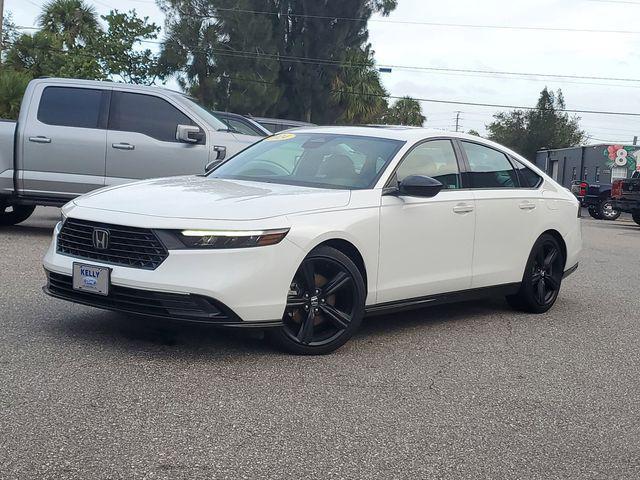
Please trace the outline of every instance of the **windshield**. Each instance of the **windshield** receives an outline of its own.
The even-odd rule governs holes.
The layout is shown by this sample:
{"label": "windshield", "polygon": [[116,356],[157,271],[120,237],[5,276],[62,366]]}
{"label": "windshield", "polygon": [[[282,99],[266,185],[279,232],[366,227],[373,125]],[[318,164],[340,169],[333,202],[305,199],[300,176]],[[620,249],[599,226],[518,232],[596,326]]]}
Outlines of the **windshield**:
{"label": "windshield", "polygon": [[405,142],[401,141],[362,136],[310,133],[283,133],[268,138],[251,146],[230,159],[211,172],[210,176],[216,178],[237,179],[327,188],[354,189],[371,188],[380,174]]}
{"label": "windshield", "polygon": [[229,127],[219,119],[203,107],[187,96],[183,96],[183,98],[190,107],[195,110],[197,114],[207,122],[209,126],[216,130],[227,130]]}

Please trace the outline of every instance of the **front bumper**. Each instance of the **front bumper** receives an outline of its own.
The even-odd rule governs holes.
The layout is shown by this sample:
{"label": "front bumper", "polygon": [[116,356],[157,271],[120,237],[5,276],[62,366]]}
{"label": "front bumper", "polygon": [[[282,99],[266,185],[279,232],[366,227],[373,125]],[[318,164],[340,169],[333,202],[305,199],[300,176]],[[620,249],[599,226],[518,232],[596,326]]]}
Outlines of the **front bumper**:
{"label": "front bumper", "polygon": [[623,212],[629,213],[633,213],[639,211],[640,211],[640,200],[622,199],[617,198],[613,200],[614,208]]}
{"label": "front bumper", "polygon": [[[212,323],[229,326],[253,325],[272,326],[280,323],[285,310],[287,294],[298,266],[304,257],[304,251],[286,239],[276,245],[252,248],[220,250],[169,250],[169,256],[154,270],[147,270],[103,263],[59,254],[56,250],[56,238],[61,227],[57,226],[50,246],[42,262],[50,280],[44,290],[50,295],[67,300],[97,307],[165,318]],[[74,291],[70,286],[74,262],[107,267],[111,269],[111,290],[115,296],[111,298]],[[134,304],[137,297],[140,301],[140,306]],[[184,308],[192,310],[188,315]]]}

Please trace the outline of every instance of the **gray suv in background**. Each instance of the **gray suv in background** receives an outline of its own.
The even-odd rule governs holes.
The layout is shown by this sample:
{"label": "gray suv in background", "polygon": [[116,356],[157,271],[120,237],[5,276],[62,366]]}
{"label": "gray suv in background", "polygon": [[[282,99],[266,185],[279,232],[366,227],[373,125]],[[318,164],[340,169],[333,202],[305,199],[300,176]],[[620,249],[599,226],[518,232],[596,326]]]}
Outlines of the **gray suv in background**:
{"label": "gray suv in background", "polygon": [[26,219],[37,205],[61,205],[75,197],[100,187],[148,178],[205,173],[208,164],[235,154],[261,138],[233,130],[192,99],[180,93],[162,88],[105,82],[68,79],[39,79],[31,81],[24,95],[18,121],[0,121],[0,225],[14,224]]}

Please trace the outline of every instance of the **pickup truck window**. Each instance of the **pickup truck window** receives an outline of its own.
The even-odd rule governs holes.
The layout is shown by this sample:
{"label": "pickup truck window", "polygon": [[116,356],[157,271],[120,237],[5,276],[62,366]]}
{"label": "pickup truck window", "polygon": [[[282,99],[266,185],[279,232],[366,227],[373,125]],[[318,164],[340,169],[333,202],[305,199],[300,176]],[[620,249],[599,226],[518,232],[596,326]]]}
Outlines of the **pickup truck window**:
{"label": "pickup truck window", "polygon": [[45,87],[40,100],[37,117],[40,122],[50,125],[86,128],[104,128],[100,121],[100,116],[103,91],[98,89],[63,87]]}
{"label": "pickup truck window", "polygon": [[161,141],[170,142],[176,142],[176,131],[178,125],[196,125],[191,119],[164,99],[150,95],[113,91],[109,115],[109,130],[114,130],[140,133]]}

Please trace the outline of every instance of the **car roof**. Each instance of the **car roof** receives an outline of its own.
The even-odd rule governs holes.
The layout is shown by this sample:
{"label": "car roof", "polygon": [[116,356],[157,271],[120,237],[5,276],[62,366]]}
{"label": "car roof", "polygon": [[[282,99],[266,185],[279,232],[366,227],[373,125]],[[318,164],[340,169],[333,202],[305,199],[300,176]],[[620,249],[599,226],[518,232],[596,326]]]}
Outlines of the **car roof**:
{"label": "car roof", "polygon": [[54,78],[42,77],[31,81],[35,83],[58,84],[62,84],[62,86],[73,86],[73,85],[94,87],[99,88],[117,88],[118,90],[140,92],[140,93],[153,91],[167,95],[183,97],[188,97],[184,93],[166,88],[155,86],[140,85],[109,81],[89,80],[70,78]]}
{"label": "car roof", "polygon": [[261,117],[249,116],[252,120],[259,122],[271,123],[279,125],[305,126],[315,126],[315,124],[307,122],[286,119],[265,117]]}
{"label": "car roof", "polygon": [[424,128],[420,127],[371,125],[373,126],[330,126],[302,127],[290,130],[291,132],[300,133],[311,133],[334,134],[352,135],[409,141],[409,142],[434,137],[451,137],[480,141],[483,143],[489,142],[477,136],[435,129]]}

